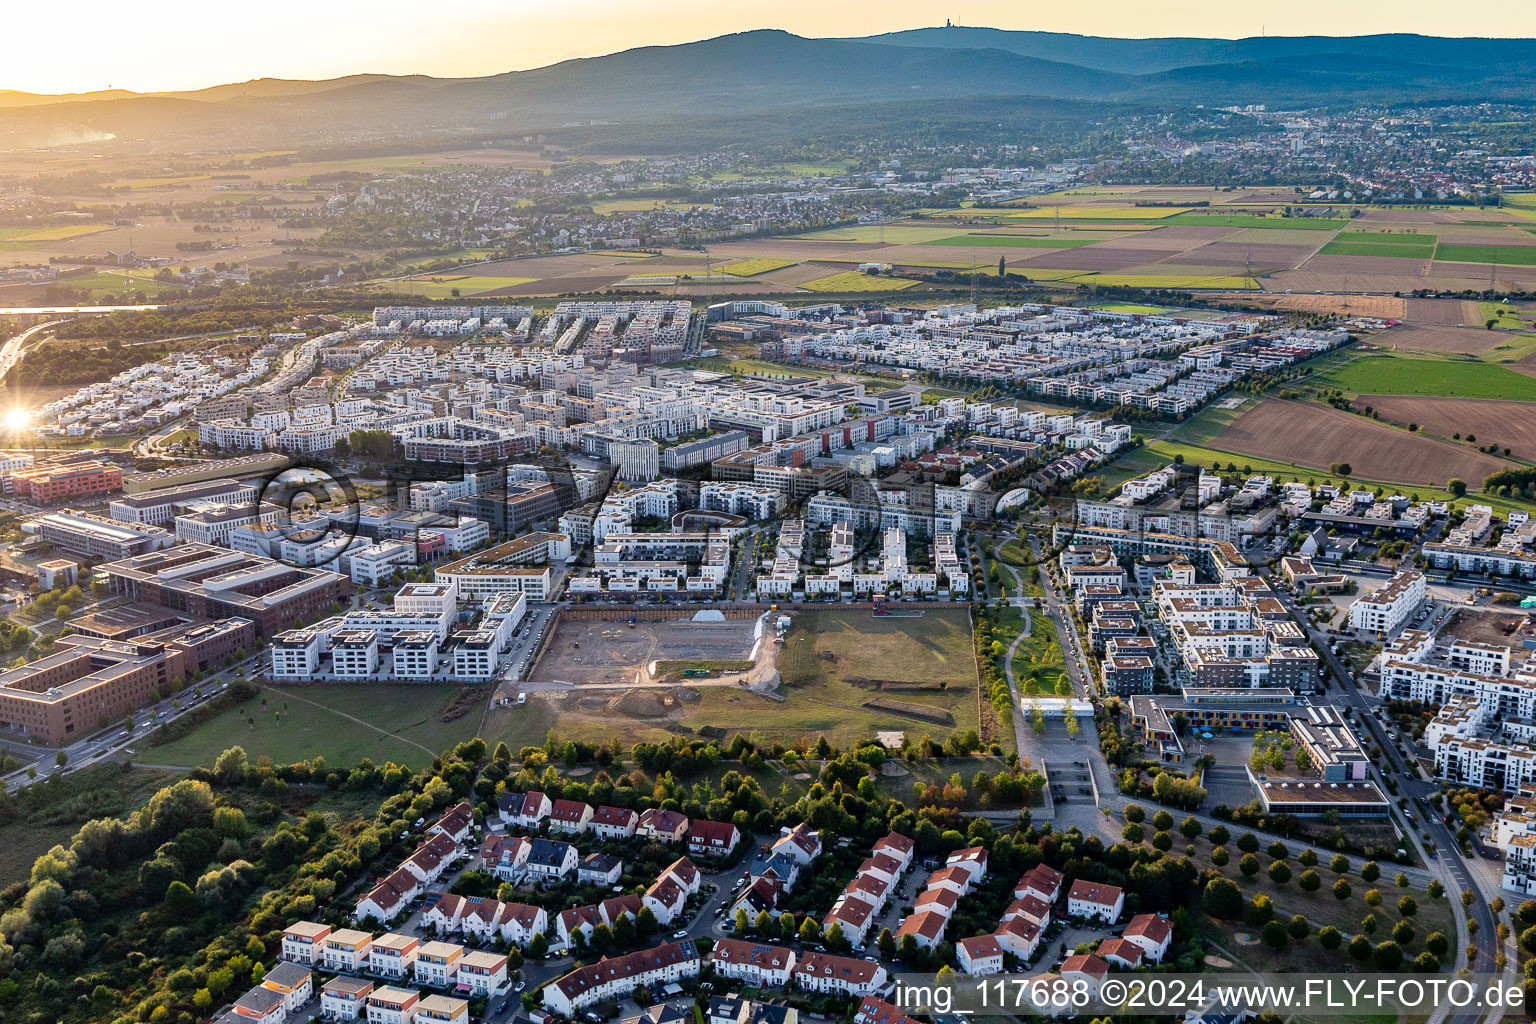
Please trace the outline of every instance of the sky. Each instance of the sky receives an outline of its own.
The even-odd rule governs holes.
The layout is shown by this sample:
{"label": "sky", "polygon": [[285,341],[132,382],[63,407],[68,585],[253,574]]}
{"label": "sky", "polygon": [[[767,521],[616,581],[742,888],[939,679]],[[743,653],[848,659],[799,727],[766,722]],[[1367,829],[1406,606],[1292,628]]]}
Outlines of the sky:
{"label": "sky", "polygon": [[1234,38],[1253,35],[1350,34],[1396,31],[1441,35],[1489,34],[1536,37],[1536,5],[1527,0],[1491,0],[1480,5],[1475,19],[1433,0],[1373,0],[1345,6],[1333,0],[1289,0],[1285,5],[1247,4],[1226,0],[1100,0],[1091,4],[1034,4],[1019,0],[952,0],[947,5],[896,0],[777,0],[773,5],[691,0],[363,0],[266,0],[254,5],[213,0],[167,7],[146,18],[118,0],[75,0],[63,8],[44,3],[8,3],[0,17],[0,28],[11,42],[0,65],[0,89],[55,93],[117,88],[144,92],[190,89],[263,77],[322,79],[357,73],[422,74],[449,77],[488,75],[641,46],[677,43],[755,28],[779,28],[806,36],[862,35],[942,24],[947,17],[956,24],[1132,37],[1187,35]]}

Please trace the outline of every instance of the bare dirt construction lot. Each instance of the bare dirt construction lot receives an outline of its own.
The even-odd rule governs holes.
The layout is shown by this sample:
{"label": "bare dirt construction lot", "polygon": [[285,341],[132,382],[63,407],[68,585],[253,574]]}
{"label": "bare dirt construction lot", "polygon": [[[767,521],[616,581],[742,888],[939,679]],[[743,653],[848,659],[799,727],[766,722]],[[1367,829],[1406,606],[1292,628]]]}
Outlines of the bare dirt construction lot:
{"label": "bare dirt construction lot", "polygon": [[622,621],[586,621],[566,619],[559,623],[545,652],[529,674],[531,680],[568,682],[577,685],[649,683],[651,665],[657,661],[706,663],[747,659],[752,651],[755,620],[747,619],[697,623],[686,619],[630,624]]}
{"label": "bare dirt construction lot", "polygon": [[1448,627],[1448,631],[1460,640],[1502,646],[1511,646],[1516,629],[1528,619],[1525,614],[1506,613],[1485,611],[1461,610]]}
{"label": "bare dirt construction lot", "polygon": [[[1400,424],[1416,422],[1423,431],[1449,438],[1457,433],[1476,436],[1480,444],[1496,442],[1502,447],[1508,447],[1515,456],[1536,459],[1536,406],[1529,402],[1416,396],[1360,395],[1359,402],[1373,406],[1382,418]],[[1468,452],[1469,459],[1478,453]]]}
{"label": "bare dirt construction lot", "polygon": [[1225,428],[1211,443],[1216,448],[1326,470],[1334,463],[1348,462],[1356,478],[1412,484],[1443,484],[1453,476],[1476,481],[1508,465],[1503,461],[1456,444],[1430,439],[1326,406],[1301,402],[1267,399]]}

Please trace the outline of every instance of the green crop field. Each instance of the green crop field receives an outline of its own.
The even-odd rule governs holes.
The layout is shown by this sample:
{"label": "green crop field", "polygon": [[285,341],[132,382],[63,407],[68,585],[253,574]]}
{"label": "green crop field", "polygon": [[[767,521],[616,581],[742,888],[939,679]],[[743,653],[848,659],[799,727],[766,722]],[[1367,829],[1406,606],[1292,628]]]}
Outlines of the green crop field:
{"label": "green crop field", "polygon": [[849,271],[814,280],[801,285],[806,290],[829,293],[847,293],[900,291],[914,286],[920,282],[910,279],[885,277]]}
{"label": "green crop field", "polygon": [[739,277],[750,277],[796,265],[797,261],[793,260],[769,258],[756,258],[734,262],[718,268],[722,272]]}
{"label": "green crop field", "polygon": [[144,758],[157,764],[209,766],[225,748],[241,744],[253,758],[266,755],[283,764],[322,755],[333,765],[350,767],[366,756],[378,763],[389,761],[425,768],[441,750],[475,735],[488,692],[477,699],[467,715],[447,723],[440,719],[459,692],[457,687],[426,684],[368,684],[286,688],[266,687],[245,704],[225,710],[183,737],[147,751]]}
{"label": "green crop field", "polygon": [[1536,266],[1536,246],[1493,246],[1471,245],[1448,245],[1442,244],[1437,247],[1435,255],[1437,262],[1463,262],[1489,264],[1494,263],[1527,266]]}
{"label": "green crop field", "polygon": [[[1188,274],[1152,275],[1105,273],[1091,273],[1075,280],[1080,283],[1141,288],[1188,289],[1256,289],[1258,285],[1253,277],[1226,275],[1192,275]],[[1038,276],[1032,267],[1026,266],[1020,269],[1028,277],[1046,280]]]}
{"label": "green crop field", "polygon": [[1349,220],[1344,218],[1267,216],[1248,214],[1220,214],[1182,213],[1167,220],[1168,224],[1244,228],[1263,228],[1317,230],[1336,230],[1348,224]]}
{"label": "green crop field", "polygon": [[1342,231],[1334,237],[1333,242],[1344,243],[1355,243],[1375,245],[1399,245],[1433,247],[1437,241],[1438,236],[1431,234],[1422,234],[1415,232],[1384,232]]}
{"label": "green crop field", "polygon": [[1333,387],[1350,394],[1393,394],[1536,401],[1536,379],[1515,371],[1477,361],[1407,357],[1398,355],[1373,355],[1345,362],[1311,378],[1310,383],[1322,387]]}
{"label": "green crop field", "polygon": [[1043,248],[1055,249],[1080,247],[1093,244],[1100,239],[1074,239],[1052,238],[999,234],[984,234],[980,235],[963,235],[937,239],[923,243],[929,245],[962,247],[966,246],[983,247]]}
{"label": "green crop field", "polygon": [[1361,256],[1384,257],[1424,260],[1430,258],[1434,250],[1433,245],[1424,246],[1377,244],[1331,241],[1320,250],[1321,255]]}

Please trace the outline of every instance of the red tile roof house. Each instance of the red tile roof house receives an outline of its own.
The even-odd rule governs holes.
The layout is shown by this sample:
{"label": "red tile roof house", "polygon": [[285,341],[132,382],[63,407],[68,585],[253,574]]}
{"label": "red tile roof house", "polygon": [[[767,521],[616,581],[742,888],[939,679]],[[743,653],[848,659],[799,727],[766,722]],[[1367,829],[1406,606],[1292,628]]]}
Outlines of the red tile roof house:
{"label": "red tile roof house", "polygon": [[887,975],[884,966],[872,961],[821,953],[805,952],[799,956],[792,970],[793,977],[800,987],[813,992],[867,996],[886,985]]}
{"label": "red tile roof house", "polygon": [[1089,954],[1080,954],[1069,957],[1062,963],[1059,974],[1070,985],[1079,980],[1086,982],[1089,994],[1097,994],[1099,987],[1109,972],[1109,965],[1099,957]]}
{"label": "red tile roof house", "polygon": [[651,885],[642,896],[642,903],[651,910],[659,923],[668,927],[682,912],[686,904],[687,893],[676,881],[669,877],[663,877]]}
{"label": "red tile roof house", "polygon": [[989,974],[1000,973],[1003,969],[1003,950],[994,935],[982,935],[963,939],[956,944],[957,963],[963,971],[972,974]]}
{"label": "red tile roof house", "polygon": [[627,915],[634,919],[643,905],[639,896],[630,893],[620,896],[604,900],[598,904],[599,911],[603,921],[611,928],[616,924],[620,917]]}
{"label": "red tile roof house", "polygon": [[414,874],[423,882],[434,882],[453,864],[465,855],[454,840],[447,833],[438,833],[421,845],[401,866]]}
{"label": "red tile roof house", "polygon": [[544,793],[537,791],[529,791],[522,794],[506,794],[498,799],[498,813],[505,825],[537,830],[552,811],[552,802]]}
{"label": "red tile roof house", "polygon": [[903,862],[880,852],[862,861],[856,873],[861,875],[869,873],[877,874],[890,882],[894,882],[900,878],[904,870]]}
{"label": "red tile roof house", "polygon": [[671,878],[689,895],[697,894],[701,884],[701,877],[698,868],[685,856],[674,861],[660,872],[657,879]]}
{"label": "red tile roof house", "polygon": [[948,888],[940,887],[924,890],[917,898],[914,904],[914,913],[932,912],[941,914],[947,920],[953,916],[955,908],[960,898],[955,892]]}
{"label": "red tile roof house", "polygon": [[679,812],[652,808],[641,813],[636,830],[636,835],[661,841],[674,843],[682,840],[688,832],[690,824],[689,818]]}
{"label": "red tile roof house", "polygon": [[589,941],[597,924],[603,923],[599,909],[595,904],[571,908],[561,912],[556,918],[556,934],[561,945],[568,947],[574,943],[576,935],[581,934]]}
{"label": "red tile roof house", "polygon": [[1138,945],[1142,950],[1146,959],[1152,962],[1161,962],[1168,950],[1171,941],[1172,927],[1167,918],[1154,914],[1139,914],[1132,918],[1123,933],[1123,938]]}
{"label": "red tile roof house", "polygon": [[1144,952],[1138,944],[1122,938],[1108,938],[1101,943],[1095,953],[1111,965],[1129,969],[1138,966],[1144,958]]}
{"label": "red tile roof house", "polygon": [[1028,870],[1015,885],[1014,896],[1020,898],[1031,893],[1047,904],[1054,904],[1060,894],[1065,876],[1061,872],[1042,864]]}
{"label": "red tile roof house", "polygon": [[468,840],[474,825],[474,810],[466,800],[451,808],[436,822],[427,829],[428,836],[443,834],[455,844]]}
{"label": "red tile roof house", "polygon": [[795,951],[774,945],[727,938],[717,939],[708,958],[716,973],[724,977],[751,982],[755,985],[781,988],[787,985],[796,957]]}
{"label": "red tile roof house", "polygon": [[423,926],[430,928],[439,934],[461,932],[464,914],[468,911],[470,905],[465,897],[453,894],[445,894],[437,899],[424,913],[422,922]]}
{"label": "red tile roof house", "polygon": [[739,830],[732,824],[699,819],[693,821],[687,836],[688,852],[691,856],[708,857],[724,857],[733,852],[740,838]]}
{"label": "red tile roof house", "polygon": [[897,1007],[874,996],[867,996],[862,1001],[854,1017],[854,1024],[921,1024],[913,1018],[907,1016]]}
{"label": "red tile roof house", "polygon": [[403,869],[398,869],[360,898],[353,913],[359,921],[370,919],[383,923],[388,923],[404,911],[410,900],[423,891],[422,883],[415,875]]}
{"label": "red tile roof house", "polygon": [[1032,893],[1028,893],[1012,902],[1002,915],[1001,920],[1005,921],[1015,917],[1021,917],[1034,923],[1043,928],[1049,925],[1051,918],[1051,906]]}
{"label": "red tile roof house", "polygon": [[903,872],[910,867],[915,848],[914,840],[898,833],[891,832],[874,844],[872,852],[875,856],[884,855],[890,857],[899,863],[899,871]]}
{"label": "red tile roof house", "polygon": [[1042,929],[1040,925],[1023,917],[1005,918],[993,934],[1000,947],[1022,961],[1029,961],[1035,954],[1041,941]]}
{"label": "red tile roof house", "polygon": [[861,949],[864,944],[870,927],[874,920],[874,908],[859,899],[840,899],[821,922],[824,932],[829,932],[834,924],[839,927],[844,938],[856,948]]}
{"label": "red tile roof house", "polygon": [[924,889],[945,888],[953,891],[959,896],[967,895],[971,891],[972,885],[972,876],[965,868],[958,866],[946,866],[935,871],[929,876],[925,884]]}
{"label": "red tile roof house", "polygon": [[932,911],[912,913],[902,922],[895,936],[898,942],[910,934],[920,948],[934,949],[941,941],[949,919],[942,914]]}
{"label": "red tile roof house", "polygon": [[1123,891],[1117,886],[1080,880],[1075,881],[1068,892],[1067,913],[1069,917],[1100,920],[1111,925],[1122,913],[1124,905]]}
{"label": "red tile roof house", "polygon": [[603,805],[593,813],[590,823],[592,833],[601,838],[628,838],[635,834],[638,823],[638,815],[632,809]]}
{"label": "red tile roof house", "polygon": [[953,851],[946,859],[945,867],[959,867],[967,871],[973,884],[979,883],[985,878],[987,870],[988,852],[985,848],[980,846]]}
{"label": "red tile roof house", "polygon": [[869,874],[861,874],[856,876],[843,891],[843,895],[849,898],[861,899],[872,906],[877,911],[884,907],[894,889],[893,885],[877,875]]}
{"label": "red tile roof house", "polygon": [[482,844],[480,854],[486,870],[496,877],[505,880],[525,869],[531,845],[530,841],[524,837],[489,835]]}
{"label": "red tile roof house", "polygon": [[572,971],[545,986],[542,993],[544,1006],[555,1013],[570,1017],[586,1007],[629,994],[642,984],[653,988],[659,983],[675,982],[698,974],[701,960],[692,940],[667,943],[620,957],[605,959]]}
{"label": "red tile roof house", "polygon": [[803,868],[821,854],[823,848],[820,833],[811,829],[807,823],[803,822],[790,829],[786,829],[781,837],[772,844],[771,854],[785,853]]}
{"label": "red tile roof house", "polygon": [[548,817],[551,832],[578,834],[586,832],[594,814],[592,807],[584,802],[565,800],[555,800]]}

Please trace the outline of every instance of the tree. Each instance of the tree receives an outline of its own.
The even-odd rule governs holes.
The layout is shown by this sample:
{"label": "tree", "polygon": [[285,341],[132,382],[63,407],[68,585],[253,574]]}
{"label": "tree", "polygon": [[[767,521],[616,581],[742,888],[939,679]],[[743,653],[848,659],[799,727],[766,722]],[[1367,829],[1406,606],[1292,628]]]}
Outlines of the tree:
{"label": "tree", "polygon": [[1352,958],[1363,963],[1371,958],[1373,948],[1368,938],[1363,935],[1356,935],[1351,940],[1348,947],[1349,952]]}
{"label": "tree", "polygon": [[1166,810],[1159,810],[1154,816],[1152,821],[1155,829],[1158,831],[1167,831],[1173,826],[1173,816]]}
{"label": "tree", "polygon": [[800,941],[805,944],[811,944],[819,941],[822,936],[821,930],[811,917],[807,916],[803,921],[800,927]]}
{"label": "tree", "polygon": [[1395,971],[1403,962],[1403,953],[1401,947],[1395,942],[1389,940],[1378,944],[1373,951],[1372,958],[1377,968],[1386,972]]}
{"label": "tree", "polygon": [[1236,883],[1223,877],[1211,878],[1201,895],[1201,908],[1208,916],[1225,919],[1236,919],[1242,916],[1244,907],[1242,893]]}
{"label": "tree", "polygon": [[1393,940],[1403,946],[1410,945],[1415,938],[1416,932],[1408,921],[1404,920],[1398,922],[1394,927],[1391,934]]}
{"label": "tree", "polygon": [[1309,922],[1304,915],[1298,914],[1291,918],[1288,928],[1291,938],[1298,942],[1307,938],[1311,930]]}
{"label": "tree", "polygon": [[1271,881],[1278,885],[1282,885],[1288,882],[1291,877],[1291,870],[1284,861],[1275,861],[1269,866],[1268,875]]}
{"label": "tree", "polygon": [[735,934],[739,937],[747,936],[750,925],[748,916],[744,908],[739,907],[734,918],[734,926]]}
{"label": "tree", "polygon": [[56,766],[62,769],[67,764],[68,758],[66,752],[61,748],[57,753],[55,758]]}
{"label": "tree", "polygon": [[1467,484],[1460,478],[1453,477],[1448,481],[1447,490],[1456,498],[1460,498],[1464,497],[1467,491]]}
{"label": "tree", "polygon": [[1344,901],[1348,899],[1352,893],[1352,888],[1347,880],[1340,878],[1336,882],[1333,888],[1333,892],[1337,900]]}
{"label": "tree", "polygon": [[[1429,934],[1425,940],[1425,949],[1438,958],[1445,956],[1449,949],[1449,941],[1442,932],[1436,931]],[[1522,948],[1530,949],[1525,944],[1525,934],[1521,935],[1520,941]],[[1533,941],[1536,941],[1536,936],[1533,936]]]}
{"label": "tree", "polygon": [[1173,840],[1169,832],[1163,831],[1159,831],[1154,836],[1152,842],[1153,847],[1158,850],[1165,853],[1170,850],[1173,844]]}
{"label": "tree", "polygon": [[1272,859],[1279,860],[1286,860],[1289,855],[1288,849],[1283,842],[1276,840],[1270,844],[1266,852]]}
{"label": "tree", "polygon": [[877,943],[881,959],[888,962],[893,961],[896,955],[897,949],[896,943],[891,931],[888,927],[882,929]]}
{"label": "tree", "polygon": [[1344,854],[1337,854],[1330,860],[1330,869],[1337,874],[1343,874],[1348,872],[1350,867],[1350,861]]}
{"label": "tree", "polygon": [[[1439,899],[1445,894],[1445,886],[1439,880],[1431,880],[1426,887],[1426,894],[1432,899]],[[1536,901],[1526,901],[1529,902],[1536,903]]]}
{"label": "tree", "polygon": [[1144,838],[1144,831],[1141,825],[1134,822],[1126,824],[1122,831],[1122,838],[1129,844],[1138,844],[1142,842]]}
{"label": "tree", "polygon": [[659,923],[656,918],[654,912],[648,907],[642,906],[636,916],[635,932],[638,939],[643,941],[655,934],[659,927]]}
{"label": "tree", "polygon": [[998,262],[998,277],[1002,279],[1006,278],[1006,261],[1005,256],[1000,256]]}
{"label": "tree", "polygon": [[[547,953],[548,943],[543,933],[536,933],[530,941],[527,948],[527,955],[534,960],[542,960]],[[649,908],[642,908],[642,914]]]}
{"label": "tree", "polygon": [[1271,920],[1264,924],[1261,930],[1261,939],[1267,945],[1276,950],[1283,950],[1288,944],[1288,938],[1285,926],[1276,920]]}
{"label": "tree", "polygon": [[1398,903],[1398,909],[1401,916],[1407,918],[1415,916],[1417,911],[1417,902],[1410,896],[1403,896]]}
{"label": "tree", "polygon": [[1128,803],[1123,811],[1123,817],[1127,822],[1138,823],[1142,822],[1145,818],[1145,812],[1143,808],[1138,805],[1133,803]]}
{"label": "tree", "polygon": [[1211,851],[1211,862],[1218,867],[1224,867],[1230,860],[1230,855],[1226,847],[1218,846]]}
{"label": "tree", "polygon": [[1364,894],[1363,899],[1366,904],[1371,907],[1378,907],[1383,903],[1383,898],[1379,890],[1373,888],[1369,890]]}
{"label": "tree", "polygon": [[1376,861],[1368,861],[1362,866],[1361,873],[1362,880],[1368,883],[1377,881],[1380,876],[1380,868]]}
{"label": "tree", "polygon": [[1200,836],[1203,830],[1201,823],[1195,817],[1189,816],[1180,824],[1180,832],[1187,839],[1192,841]]}
{"label": "tree", "polygon": [[1245,832],[1237,838],[1236,845],[1240,851],[1251,854],[1257,852],[1260,847],[1260,842],[1256,836],[1252,833]]}
{"label": "tree", "polygon": [[1303,871],[1298,880],[1298,885],[1303,891],[1310,892],[1315,892],[1320,888],[1321,882],[1321,878],[1317,871],[1310,869]]}
{"label": "tree", "polygon": [[1255,854],[1249,853],[1243,856],[1239,861],[1239,868],[1242,874],[1249,877],[1255,876],[1261,868],[1261,863]]}
{"label": "tree", "polygon": [[1318,934],[1319,944],[1324,948],[1330,950],[1338,949],[1342,942],[1342,935],[1337,928],[1330,924],[1321,928]]}

